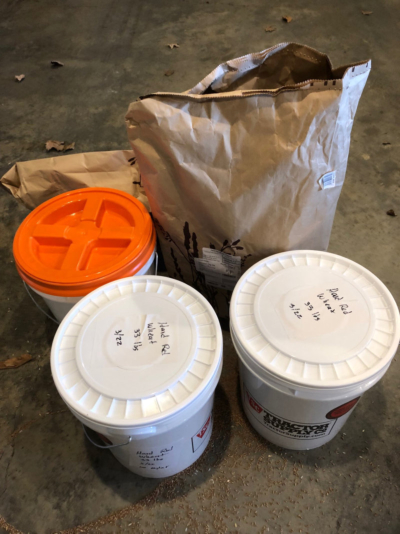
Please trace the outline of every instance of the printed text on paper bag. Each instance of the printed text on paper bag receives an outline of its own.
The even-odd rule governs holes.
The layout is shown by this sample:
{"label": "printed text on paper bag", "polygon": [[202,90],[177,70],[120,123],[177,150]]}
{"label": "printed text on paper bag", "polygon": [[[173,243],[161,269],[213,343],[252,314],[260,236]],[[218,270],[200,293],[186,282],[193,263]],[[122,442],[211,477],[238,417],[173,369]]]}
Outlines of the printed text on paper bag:
{"label": "printed text on paper bag", "polygon": [[229,290],[233,290],[237,282],[241,275],[241,257],[232,255],[213,249],[203,248],[203,258],[194,258],[196,269],[197,271],[205,275],[206,284],[211,286]]}

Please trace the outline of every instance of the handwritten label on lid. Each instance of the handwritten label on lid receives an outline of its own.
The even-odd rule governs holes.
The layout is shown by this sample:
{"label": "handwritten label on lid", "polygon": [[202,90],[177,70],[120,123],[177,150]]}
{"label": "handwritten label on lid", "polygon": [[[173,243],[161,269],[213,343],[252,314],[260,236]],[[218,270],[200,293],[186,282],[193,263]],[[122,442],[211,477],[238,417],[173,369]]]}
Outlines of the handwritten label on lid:
{"label": "handwritten label on lid", "polygon": [[159,315],[140,315],[121,318],[116,318],[108,328],[106,338],[106,351],[112,363],[117,367],[124,369],[130,369],[145,365],[151,365],[157,362],[162,362],[165,357],[173,359],[176,352],[176,341],[171,328],[169,321]]}
{"label": "handwritten label on lid", "polygon": [[355,324],[359,318],[365,318],[365,305],[354,288],[343,282],[339,287],[324,287],[318,286],[298,288],[289,292],[283,297],[278,306],[278,312],[284,325],[285,330],[289,337],[300,339],[315,338],[341,330],[350,326],[354,320]]}

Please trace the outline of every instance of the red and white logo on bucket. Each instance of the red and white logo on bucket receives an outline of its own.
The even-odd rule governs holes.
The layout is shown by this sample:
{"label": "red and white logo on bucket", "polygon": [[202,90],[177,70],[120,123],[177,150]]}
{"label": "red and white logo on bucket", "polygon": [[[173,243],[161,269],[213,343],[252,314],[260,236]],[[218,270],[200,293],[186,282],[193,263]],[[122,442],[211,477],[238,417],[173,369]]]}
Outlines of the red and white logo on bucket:
{"label": "red and white logo on bucket", "polygon": [[356,405],[360,398],[361,397],[358,397],[348,402],[343,404],[336,408],[332,410],[326,414],[326,418],[329,419],[336,419],[344,415],[350,411]]}
{"label": "red and white logo on bucket", "polygon": [[203,444],[210,432],[212,427],[212,413],[210,413],[210,414],[206,421],[203,425],[198,431],[191,439],[192,443],[192,447],[193,453]]}
{"label": "red and white logo on bucket", "polygon": [[248,392],[246,392],[247,394],[248,400],[250,405],[258,414],[262,412],[263,408],[250,396]]}
{"label": "red and white logo on bucket", "polygon": [[245,393],[248,404],[251,409],[249,412],[258,422],[272,432],[292,439],[301,440],[309,440],[321,438],[328,435],[337,421],[330,421],[306,423],[290,420],[273,413],[262,406],[259,402],[254,399],[246,388]]}

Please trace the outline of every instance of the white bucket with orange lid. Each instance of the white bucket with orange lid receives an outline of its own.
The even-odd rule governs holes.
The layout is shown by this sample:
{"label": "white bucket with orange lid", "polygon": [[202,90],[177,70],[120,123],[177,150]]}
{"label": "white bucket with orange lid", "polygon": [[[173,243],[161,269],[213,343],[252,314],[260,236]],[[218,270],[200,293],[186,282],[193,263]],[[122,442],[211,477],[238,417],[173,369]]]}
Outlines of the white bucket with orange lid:
{"label": "white bucket with orange lid", "polygon": [[17,269],[24,282],[34,291],[42,297],[57,319],[61,321],[66,314],[81,298],[95,289],[111,281],[134,275],[154,274],[156,251],[156,233],[150,216],[143,204],[132,196],[121,191],[107,188],[85,188],[65,193],[53,198],[36,208],[21,224],[14,239],[13,251]]}

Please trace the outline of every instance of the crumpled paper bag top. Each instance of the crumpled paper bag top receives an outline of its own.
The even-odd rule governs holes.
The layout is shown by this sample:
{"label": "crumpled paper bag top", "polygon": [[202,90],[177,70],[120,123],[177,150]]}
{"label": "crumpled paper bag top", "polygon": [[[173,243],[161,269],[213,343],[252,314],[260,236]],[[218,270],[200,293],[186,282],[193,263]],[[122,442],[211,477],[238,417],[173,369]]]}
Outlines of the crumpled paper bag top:
{"label": "crumpled paper bag top", "polygon": [[131,194],[139,200],[149,209],[148,201],[140,182],[140,177],[132,151],[125,150],[118,151],[94,152],[68,155],[16,163],[0,180],[0,182],[14,197],[28,208],[33,209],[42,203],[62,193],[80,188],[91,187],[105,187],[117,189]]}
{"label": "crumpled paper bag top", "polygon": [[143,184],[149,200],[169,275],[184,281],[202,292],[212,304],[220,317],[227,317],[231,292],[241,274],[254,263],[277,252],[301,249],[327,250],[336,206],[345,177],[354,115],[371,67],[369,60],[334,69],[327,56],[309,47],[293,43],[282,43],[266,50],[230,60],[220,65],[194,87],[183,93],[152,93],[130,104],[126,118],[128,136],[138,162]]}

